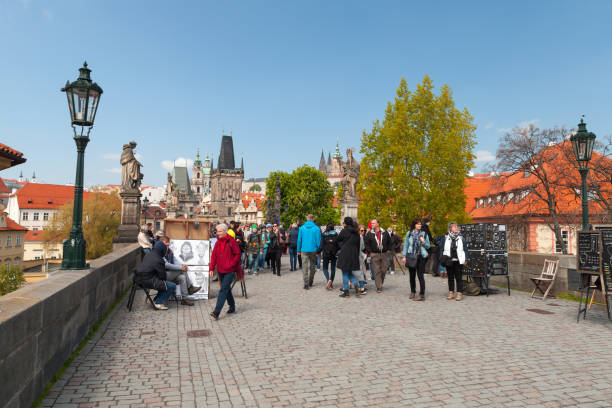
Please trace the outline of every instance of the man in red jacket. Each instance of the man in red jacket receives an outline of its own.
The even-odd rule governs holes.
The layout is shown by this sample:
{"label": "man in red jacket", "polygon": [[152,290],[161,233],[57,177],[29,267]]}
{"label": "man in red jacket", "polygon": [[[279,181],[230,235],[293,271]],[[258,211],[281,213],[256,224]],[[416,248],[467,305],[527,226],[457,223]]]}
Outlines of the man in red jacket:
{"label": "man in red jacket", "polygon": [[231,284],[234,280],[235,274],[239,271],[241,263],[241,252],[239,247],[235,240],[228,235],[228,229],[227,225],[222,223],[216,226],[217,240],[211,255],[210,268],[209,267],[211,278],[216,267],[221,285],[217,299],[217,303],[215,308],[211,315],[217,321],[226,300],[229,306],[228,313],[235,313],[235,302],[231,290]]}

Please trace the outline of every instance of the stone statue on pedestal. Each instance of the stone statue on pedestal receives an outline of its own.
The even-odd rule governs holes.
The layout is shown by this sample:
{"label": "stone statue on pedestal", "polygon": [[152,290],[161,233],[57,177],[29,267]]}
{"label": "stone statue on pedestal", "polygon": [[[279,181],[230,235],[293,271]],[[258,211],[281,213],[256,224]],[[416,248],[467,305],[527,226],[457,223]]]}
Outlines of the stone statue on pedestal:
{"label": "stone statue on pedestal", "polygon": [[273,224],[278,223],[281,215],[281,202],[280,181],[278,175],[276,178],[275,187],[274,200],[271,204],[273,205],[268,204],[268,213],[266,219],[266,223]]}
{"label": "stone statue on pedestal", "polygon": [[136,243],[140,227],[140,198],[141,196],[140,187],[143,175],[140,171],[142,165],[136,158],[133,150],[136,146],[136,142],[132,141],[123,145],[123,151],[121,155],[120,162],[122,166],[120,191],[119,195],[122,201],[121,225],[118,228],[117,236],[113,239],[113,243]]}
{"label": "stone statue on pedestal", "polygon": [[347,149],[347,159],[345,163],[343,163],[342,168],[343,177],[341,183],[343,190],[343,195],[341,198],[341,215],[342,219],[348,216],[357,221],[358,198],[356,191],[356,185],[359,177],[360,169],[360,164],[353,158],[352,149]]}
{"label": "stone statue on pedestal", "polygon": [[121,155],[120,162],[122,168],[121,191],[139,191],[139,189],[143,175],[140,171],[142,165],[136,158],[133,150],[137,145],[133,140],[127,144],[123,144],[123,151]]}

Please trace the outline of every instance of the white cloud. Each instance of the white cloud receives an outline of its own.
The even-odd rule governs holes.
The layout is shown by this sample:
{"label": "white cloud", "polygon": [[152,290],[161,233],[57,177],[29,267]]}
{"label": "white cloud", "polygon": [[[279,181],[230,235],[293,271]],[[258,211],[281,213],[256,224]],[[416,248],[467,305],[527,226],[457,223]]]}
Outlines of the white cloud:
{"label": "white cloud", "polygon": [[527,127],[528,127],[531,125],[536,125],[540,120],[539,118],[535,118],[527,121],[520,122],[518,126],[522,128]]}
{"label": "white cloud", "polygon": [[116,174],[120,174],[122,170],[121,168],[108,168],[104,170],[107,172]]}
{"label": "white cloud", "polygon": [[120,154],[110,153],[105,153],[107,154],[103,154],[102,157],[103,159],[112,160],[119,160],[120,158]]}
{"label": "white cloud", "polygon": [[54,13],[51,10],[47,9],[43,9],[42,12],[43,16],[49,21],[53,21],[55,16],[54,17]]}
{"label": "white cloud", "polygon": [[493,128],[494,126],[494,122],[490,122],[486,124],[485,124],[484,128],[488,130],[489,129]]}
{"label": "white cloud", "polygon": [[177,166],[183,166],[189,168],[193,167],[193,160],[182,157],[180,157],[173,161],[169,160],[163,160],[161,163],[162,168],[171,171],[174,167],[175,162]]}
{"label": "white cloud", "polygon": [[495,160],[495,156],[490,152],[485,150],[479,150],[475,152],[476,157],[475,161],[478,162],[486,162],[493,161]]}

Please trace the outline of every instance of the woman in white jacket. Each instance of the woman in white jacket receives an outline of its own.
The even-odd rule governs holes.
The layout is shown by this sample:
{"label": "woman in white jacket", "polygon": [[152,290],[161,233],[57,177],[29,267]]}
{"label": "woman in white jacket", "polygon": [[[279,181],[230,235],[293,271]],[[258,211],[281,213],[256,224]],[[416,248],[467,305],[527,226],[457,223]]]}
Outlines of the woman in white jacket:
{"label": "woman in white jacket", "polygon": [[[467,260],[467,249],[464,238],[461,236],[459,226],[457,223],[450,223],[449,225],[448,234],[445,236],[443,244],[443,255],[450,259],[447,267],[449,294],[447,298],[449,301],[455,298],[458,302],[462,300],[462,272]],[[456,283],[456,298],[455,295],[455,281]]]}

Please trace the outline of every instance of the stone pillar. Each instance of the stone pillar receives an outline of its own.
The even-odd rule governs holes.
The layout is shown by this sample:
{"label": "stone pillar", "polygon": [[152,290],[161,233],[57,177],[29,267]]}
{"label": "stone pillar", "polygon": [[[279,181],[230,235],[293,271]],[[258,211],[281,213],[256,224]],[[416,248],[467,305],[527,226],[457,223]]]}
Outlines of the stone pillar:
{"label": "stone pillar", "polygon": [[355,223],[358,223],[358,201],[349,201],[347,202],[341,202],[341,222],[343,221],[345,217],[351,217]]}
{"label": "stone pillar", "polygon": [[122,201],[122,205],[121,224],[118,229],[117,235],[113,240],[114,243],[137,243],[140,226],[140,200],[141,194],[137,189],[136,191],[122,192],[119,195]]}

